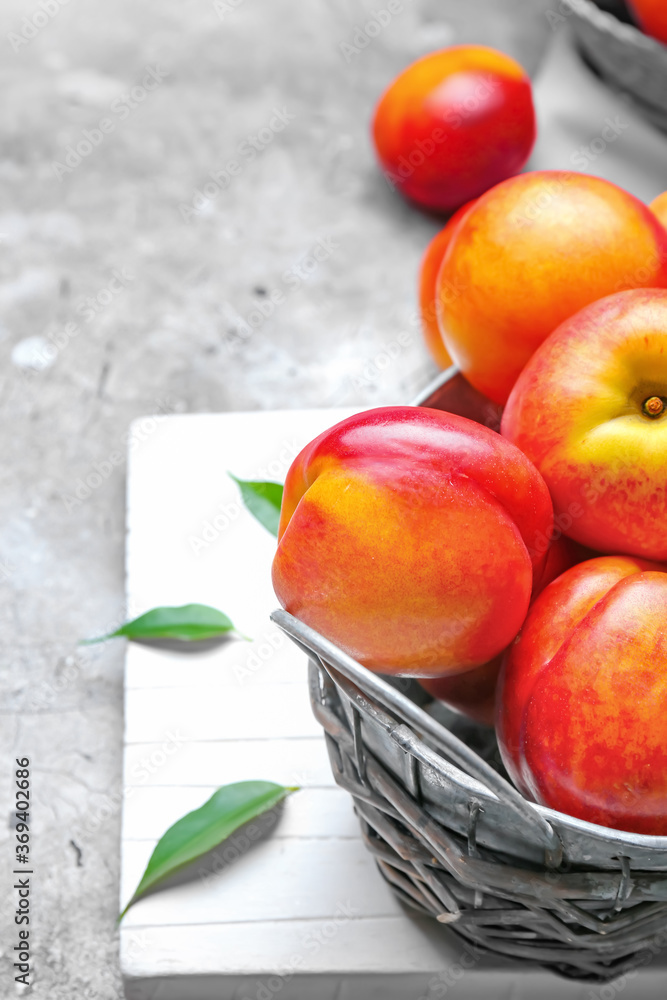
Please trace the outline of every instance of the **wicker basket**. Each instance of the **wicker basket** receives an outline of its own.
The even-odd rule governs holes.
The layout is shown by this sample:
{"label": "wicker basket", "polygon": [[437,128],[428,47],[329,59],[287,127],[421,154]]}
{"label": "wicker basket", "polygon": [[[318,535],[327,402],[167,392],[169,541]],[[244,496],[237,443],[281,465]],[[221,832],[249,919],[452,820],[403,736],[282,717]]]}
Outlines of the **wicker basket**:
{"label": "wicker basket", "polygon": [[[649,960],[667,945],[667,838],[626,833],[594,825],[530,803],[505,778],[493,732],[446,710],[413,681],[383,678],[361,666],[332,643],[281,609],[271,617],[310,658],[309,684],[313,711],[324,729],[332,768],[337,783],[352,794],[367,846],[375,856],[380,870],[403,902],[434,917],[479,950],[547,967],[564,977],[592,982],[606,982]],[[461,375],[450,369],[424,396],[420,403],[470,416],[493,426],[499,411],[471,389]]]}
{"label": "wicker basket", "polygon": [[576,38],[583,55],[592,67],[610,86],[630,96],[640,112],[662,130],[667,132],[667,46],[645,34],[630,21],[625,3],[620,0],[598,0],[597,4],[587,0],[563,0],[570,6]]}

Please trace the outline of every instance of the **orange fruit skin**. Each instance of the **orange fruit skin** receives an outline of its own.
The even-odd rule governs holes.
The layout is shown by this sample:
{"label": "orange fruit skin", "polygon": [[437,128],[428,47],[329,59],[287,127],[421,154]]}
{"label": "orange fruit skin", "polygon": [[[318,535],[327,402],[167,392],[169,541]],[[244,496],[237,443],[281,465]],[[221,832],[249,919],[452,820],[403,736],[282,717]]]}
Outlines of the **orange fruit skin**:
{"label": "orange fruit skin", "polygon": [[444,228],[436,234],[427,247],[421,261],[419,279],[419,299],[423,333],[426,344],[436,364],[444,370],[453,364],[444,344],[438,322],[436,299],[436,289],[437,277],[446,251],[458,225],[473,202],[469,202],[452,215]]}
{"label": "orange fruit skin", "polygon": [[667,43],[667,6],[664,0],[628,0],[628,6],[631,12],[644,32],[662,43]]}
{"label": "orange fruit skin", "polygon": [[667,227],[667,190],[659,195],[650,203],[649,207],[661,224],[665,227]]}
{"label": "orange fruit skin", "polygon": [[592,302],[626,288],[667,287],[667,232],[650,209],[636,198],[605,179],[567,171],[535,171],[509,179],[481,196],[461,221],[445,253],[437,281],[439,324],[447,351],[471,383],[494,402],[504,404],[518,376],[535,350],[561,323]]}
{"label": "orange fruit skin", "polygon": [[[667,410],[660,400],[667,400],[667,289],[639,289],[615,294],[592,304],[565,322],[543,343],[525,367],[511,393],[502,418],[501,431],[534,462],[547,483],[554,504],[555,522],[567,535],[597,551],[612,554],[622,553],[662,562],[667,560]],[[653,417],[645,411],[646,401],[653,399],[662,410]]]}
{"label": "orange fruit skin", "polygon": [[496,729],[501,755],[511,777],[524,794],[542,804],[593,823],[638,833],[660,835],[667,834],[667,655],[664,624],[667,601],[667,574],[664,566],[626,556],[604,556],[574,566],[549,585],[532,606],[517,640],[511,647],[499,677]]}
{"label": "orange fruit skin", "polygon": [[295,459],[286,478],[272,579],[281,606],[372,670],[402,675],[438,676],[479,666],[498,655],[515,636],[526,615],[533,582],[533,569],[544,557],[530,551],[534,538],[552,530],[551,500],[540,476],[522,453],[494,431],[459,416],[430,408],[402,406],[377,408],[345,419],[310,443]]}
{"label": "orange fruit skin", "polygon": [[441,212],[451,212],[504,179],[518,172],[526,162],[534,144],[536,132],[531,83],[521,66],[510,57],[494,49],[476,45],[460,45],[429,54],[409,66],[392,83],[377,103],[372,128],[372,135],[378,159],[388,181],[406,197],[426,208]]}

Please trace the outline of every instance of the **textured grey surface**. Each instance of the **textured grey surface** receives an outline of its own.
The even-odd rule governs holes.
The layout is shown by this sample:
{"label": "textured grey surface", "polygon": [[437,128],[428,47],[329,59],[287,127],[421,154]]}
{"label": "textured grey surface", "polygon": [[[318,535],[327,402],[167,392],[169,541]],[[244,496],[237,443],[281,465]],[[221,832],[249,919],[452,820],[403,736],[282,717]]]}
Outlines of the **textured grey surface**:
{"label": "textured grey surface", "polygon": [[[450,42],[475,41],[497,45],[534,69],[549,32],[544,0],[408,0],[377,37],[351,55],[341,48],[382,4],[345,0],[196,0],[72,0],[30,27],[39,3],[2,0],[0,4],[0,353],[2,464],[0,570],[2,662],[2,808],[8,815],[12,758],[28,754],[33,759],[34,987],[26,995],[54,1000],[119,998],[116,941],[123,649],[121,643],[79,651],[76,642],[123,619],[124,461],[128,425],[136,416],[161,410],[175,412],[407,401],[434,373],[414,323],[416,270],[420,254],[438,225],[394,196],[374,166],[367,125],[374,101],[395,73],[415,57]],[[13,916],[2,907],[0,995],[13,997]],[[55,167],[103,118],[111,122],[88,153],[66,171]],[[196,193],[233,158],[240,171],[195,201]],[[122,96],[145,79],[154,88],[131,108]],[[267,306],[276,290],[283,296],[266,319],[252,310]],[[3,861],[2,899],[11,898],[9,874]],[[9,857],[8,825],[4,823],[1,855]],[[247,136],[260,136],[252,160]]]}

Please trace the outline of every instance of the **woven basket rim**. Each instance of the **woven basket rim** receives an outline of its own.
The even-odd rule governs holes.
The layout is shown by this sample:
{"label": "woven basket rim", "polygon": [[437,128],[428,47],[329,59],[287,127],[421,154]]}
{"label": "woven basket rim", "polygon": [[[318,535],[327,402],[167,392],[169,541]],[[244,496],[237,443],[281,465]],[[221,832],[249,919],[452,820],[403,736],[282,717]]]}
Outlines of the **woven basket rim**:
{"label": "woven basket rim", "polygon": [[[366,696],[379,702],[386,711],[387,706],[398,714],[399,720],[409,726],[417,726],[425,733],[441,740],[444,745],[451,742],[452,734],[439,722],[404,695],[391,686],[379,675],[374,673],[346,654],[330,641],[280,607],[271,614],[271,620],[284,631],[311,657],[313,648],[327,660],[333,659],[336,669],[352,684],[358,687]],[[535,813],[535,818],[551,830],[558,841],[558,827],[567,828],[574,833],[591,835],[614,846],[642,848],[646,850],[667,851],[667,837],[624,831],[594,823],[542,806],[527,799],[497,773],[494,778],[508,787],[513,796],[521,799],[525,809]],[[479,794],[479,781],[454,764],[461,776],[460,784],[470,789],[471,794]],[[466,747],[467,752],[475,757],[483,769],[489,766],[471,748]],[[484,784],[484,792],[491,797],[499,798],[493,790]]]}

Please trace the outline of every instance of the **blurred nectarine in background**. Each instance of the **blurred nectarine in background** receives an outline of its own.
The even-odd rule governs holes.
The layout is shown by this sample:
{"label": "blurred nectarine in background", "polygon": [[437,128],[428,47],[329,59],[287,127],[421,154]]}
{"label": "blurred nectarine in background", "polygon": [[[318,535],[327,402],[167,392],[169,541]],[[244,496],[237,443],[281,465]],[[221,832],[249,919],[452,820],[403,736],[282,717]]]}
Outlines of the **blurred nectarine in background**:
{"label": "blurred nectarine in background", "polygon": [[459,45],[426,55],[405,69],[391,84],[379,100],[373,122],[373,137],[378,158],[388,181],[409,199],[426,208],[445,213],[451,212],[521,169],[527,160],[535,140],[536,128],[530,80],[520,65],[510,57],[494,49],[477,45]]}
{"label": "blurred nectarine in background", "polygon": [[667,44],[667,0],[627,0],[628,6],[642,30],[647,34],[662,42]]}

